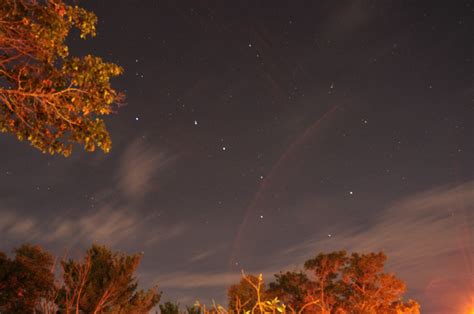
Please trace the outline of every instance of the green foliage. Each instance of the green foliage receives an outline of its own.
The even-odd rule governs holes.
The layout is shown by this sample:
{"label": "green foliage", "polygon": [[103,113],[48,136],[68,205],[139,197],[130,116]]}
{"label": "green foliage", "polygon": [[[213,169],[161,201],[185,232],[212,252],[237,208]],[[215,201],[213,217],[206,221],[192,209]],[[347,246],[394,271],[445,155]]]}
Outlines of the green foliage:
{"label": "green foliage", "polygon": [[277,312],[282,313],[286,312],[285,309],[286,309],[286,305],[284,305],[276,296],[274,299],[268,300],[262,302],[262,308],[264,313],[275,313]]}
{"label": "green foliage", "polygon": [[0,3],[0,131],[14,133],[19,140],[27,139],[36,149],[53,154],[58,153],[68,156],[71,152],[73,143],[82,144],[86,150],[91,151],[98,147],[107,153],[111,147],[111,140],[102,117],[112,112],[114,103],[120,103],[123,97],[110,86],[110,78],[122,74],[122,68],[112,63],[106,63],[101,58],[89,55],[82,58],[69,56],[69,50],[65,41],[73,27],[79,30],[81,38],[93,37],[96,33],[97,18],[95,14],[77,6],[66,5],[62,0],[32,1],[26,0],[5,0]]}
{"label": "green foliage", "polygon": [[159,305],[160,311],[161,314],[179,314],[179,304],[177,303],[173,303],[169,301],[168,301],[163,304],[161,304]]}

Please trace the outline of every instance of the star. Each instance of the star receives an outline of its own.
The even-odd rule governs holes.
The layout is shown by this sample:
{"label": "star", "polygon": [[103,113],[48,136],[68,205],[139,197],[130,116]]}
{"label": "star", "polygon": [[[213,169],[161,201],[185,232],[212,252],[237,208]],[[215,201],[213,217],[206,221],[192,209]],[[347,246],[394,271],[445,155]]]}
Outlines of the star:
{"label": "star", "polygon": [[222,149],[224,151],[227,149],[225,148],[227,147],[223,146]]}
{"label": "star", "polygon": [[138,115],[136,118],[135,116],[135,120],[138,121],[139,119]]}

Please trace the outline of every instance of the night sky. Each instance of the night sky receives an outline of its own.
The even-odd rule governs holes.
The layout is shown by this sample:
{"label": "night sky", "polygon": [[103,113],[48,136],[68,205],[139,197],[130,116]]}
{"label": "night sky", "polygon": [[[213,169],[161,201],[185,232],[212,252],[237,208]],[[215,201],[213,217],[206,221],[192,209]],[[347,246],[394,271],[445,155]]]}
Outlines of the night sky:
{"label": "night sky", "polygon": [[225,287],[239,280],[241,268],[248,273],[264,273],[267,283],[278,270],[292,270],[321,251],[328,252],[339,249],[362,252],[384,250],[389,258],[387,270],[395,272],[409,287],[406,297],[417,299],[426,313],[458,313],[474,294],[474,173],[472,7],[469,1],[129,1],[83,1],[79,3],[99,16],[98,37],[84,42],[76,36],[70,40],[72,55],[95,54],[124,67],[126,73],[112,83],[127,94],[126,105],[106,119],[114,143],[111,153],[87,153],[77,146],[70,158],[45,155],[8,134],[0,135],[0,248],[6,252],[24,242],[37,243],[56,254],[78,256],[95,241],[121,251],[145,253],[139,271],[139,281],[145,288],[157,284],[164,293],[163,300],[175,300],[188,305],[196,300],[225,302]]}

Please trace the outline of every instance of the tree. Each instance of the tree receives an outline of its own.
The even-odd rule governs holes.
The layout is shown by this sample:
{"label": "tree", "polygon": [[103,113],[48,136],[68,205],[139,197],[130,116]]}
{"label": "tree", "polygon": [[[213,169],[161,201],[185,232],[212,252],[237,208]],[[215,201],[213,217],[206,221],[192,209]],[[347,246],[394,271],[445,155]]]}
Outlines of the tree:
{"label": "tree", "polygon": [[389,312],[387,313],[394,314],[420,314],[420,305],[415,301],[410,299],[405,303],[401,301],[393,303],[391,307]]}
{"label": "tree", "polygon": [[115,253],[103,246],[94,245],[87,251],[86,255],[82,261],[63,260],[61,264],[62,277],[60,281],[55,281],[56,265],[53,256],[49,253],[42,250],[39,246],[24,245],[14,251],[16,255],[14,260],[7,257],[4,253],[0,252],[0,313],[7,313],[74,313],[102,313],[107,312],[118,313],[147,313],[160,301],[161,293],[157,293],[155,288],[146,291],[137,289],[138,284],[133,275],[137,268],[141,258],[141,254],[128,255],[123,253]]}
{"label": "tree", "polygon": [[177,303],[173,303],[169,301],[168,301],[163,304],[161,304],[159,305],[160,311],[161,314],[179,314],[179,304]]}
{"label": "tree", "polygon": [[86,313],[100,313],[104,312],[123,313],[146,313],[159,302],[161,294],[156,292],[155,288],[146,291],[137,289],[138,284],[133,275],[139,265],[141,254],[128,255],[123,253],[115,253],[103,246],[93,245],[87,252],[86,256],[82,262],[77,262],[73,260],[63,261],[62,266],[64,275],[64,286],[62,290],[63,301],[62,306],[65,312]]}
{"label": "tree", "polygon": [[4,253],[0,253],[0,313],[32,313],[41,309],[44,301],[50,299],[56,292],[56,288],[54,278],[54,259],[52,255],[44,251],[38,246],[34,246],[26,244],[15,250],[15,260],[9,259]]}
{"label": "tree", "polygon": [[418,314],[420,308],[417,302],[411,300],[404,302],[402,297],[406,289],[404,283],[392,274],[384,273],[384,266],[386,259],[384,252],[363,254],[354,253],[349,257],[345,251],[337,251],[327,254],[321,253],[304,263],[305,272],[290,272],[275,274],[275,282],[270,283],[266,295],[272,297],[278,297],[292,313],[362,313],[366,314],[379,313],[399,314],[403,313]]}
{"label": "tree", "polygon": [[392,274],[383,273],[384,264],[387,258],[383,252],[364,254],[353,253],[342,272],[342,280],[344,284],[344,298],[343,303],[345,308],[351,309],[352,313],[389,313],[395,306],[402,307],[411,307],[407,304],[400,304],[399,301],[406,290],[406,285]]}
{"label": "tree", "polygon": [[[243,311],[251,311],[254,306],[258,301],[258,295],[256,290],[253,285],[259,285],[259,277],[252,275],[244,275],[240,282],[229,287],[227,292],[228,300],[228,308],[234,310],[237,314]],[[264,289],[261,290],[264,291]]]}
{"label": "tree", "polygon": [[[402,297],[406,289],[405,284],[393,275],[384,272],[384,265],[387,259],[384,253],[354,254],[348,256],[344,250],[327,254],[321,253],[304,263],[305,272],[281,272],[275,275],[276,280],[265,290],[262,274],[255,276],[243,274],[241,282],[228,287],[229,309],[215,303],[208,309],[197,301],[194,307],[186,307],[187,314],[236,313],[279,313],[306,314],[326,313],[345,314],[349,313],[372,314],[380,313],[395,314],[420,314],[420,305],[412,300],[404,302]],[[55,264],[53,256],[38,246],[24,245],[15,250],[15,259],[10,259],[0,251],[0,313],[95,313],[148,313],[159,301],[162,293],[157,293],[155,288],[148,290],[137,290],[138,284],[134,276],[142,254],[127,254],[112,251],[104,246],[92,245],[82,260],[77,261],[70,259],[61,261],[62,280],[55,280]],[[161,314],[179,314],[179,304],[168,302],[159,306]]]}
{"label": "tree", "polygon": [[340,278],[340,272],[347,261],[346,252],[342,251],[339,251],[326,254],[321,253],[314,258],[306,261],[304,264],[305,269],[312,272],[313,278],[312,283],[308,289],[309,292],[308,297],[319,301],[317,306],[322,314],[330,313],[333,308],[340,302],[341,283]]}
{"label": "tree", "polygon": [[383,252],[364,254],[353,253],[350,257],[343,251],[326,254],[321,253],[316,257],[305,262],[305,269],[312,272],[313,288],[308,290],[313,298],[320,302],[316,305],[319,309],[317,313],[362,313],[366,314],[387,313],[419,313],[419,304],[410,299],[406,304],[401,299],[406,289],[405,284],[394,276],[383,272],[386,257]]}
{"label": "tree", "polygon": [[279,274],[275,274],[275,282],[270,282],[266,294],[271,298],[278,297],[282,302],[284,304],[297,313],[306,303],[311,283],[306,274],[302,272],[280,272]]}
{"label": "tree", "polygon": [[122,68],[112,63],[106,63],[101,58],[91,55],[83,57],[70,57],[68,46],[64,43],[72,28],[79,29],[81,39],[96,34],[97,18],[95,14],[77,6],[66,5],[62,0],[43,0],[39,1],[21,0],[2,0],[0,4],[0,131],[13,133],[20,140],[27,139],[30,144],[43,152],[58,153],[67,156],[72,152],[72,143],[79,143],[88,151],[93,151],[97,147],[108,153],[111,147],[111,140],[102,117],[113,112],[113,104],[119,104],[124,97],[110,86],[110,78],[122,74]]}
{"label": "tree", "polygon": [[197,306],[186,306],[186,310],[187,314],[201,314],[201,309]]}

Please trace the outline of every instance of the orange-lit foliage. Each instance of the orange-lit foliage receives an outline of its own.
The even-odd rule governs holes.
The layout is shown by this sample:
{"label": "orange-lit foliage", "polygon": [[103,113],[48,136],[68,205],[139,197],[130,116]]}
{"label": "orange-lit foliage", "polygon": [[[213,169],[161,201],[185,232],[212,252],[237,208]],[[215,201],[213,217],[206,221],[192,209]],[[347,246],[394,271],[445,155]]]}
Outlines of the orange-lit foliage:
{"label": "orange-lit foliage", "polygon": [[[15,251],[15,259],[8,258],[4,253],[0,251],[0,313],[41,313],[45,314],[62,313],[66,314],[95,313],[148,313],[159,302],[161,295],[155,287],[147,290],[139,289],[135,274],[143,254],[128,254],[112,251],[104,246],[92,245],[82,260],[64,259],[60,263],[49,253],[38,246],[23,245]],[[55,278],[60,272],[62,277]]]}
{"label": "orange-lit foliage", "polygon": [[106,63],[101,58],[89,55],[82,58],[69,56],[69,51],[65,41],[72,28],[79,29],[81,39],[95,36],[97,19],[95,14],[79,7],[66,5],[62,0],[2,0],[0,4],[0,131],[14,133],[19,140],[26,139],[35,147],[44,152],[57,153],[67,156],[71,153],[73,143],[78,143],[84,146],[86,150],[93,151],[97,147],[108,153],[111,147],[111,140],[109,134],[101,117],[112,112],[114,104],[120,102],[122,96],[111,87],[109,78],[122,74],[122,68],[112,63]]}

